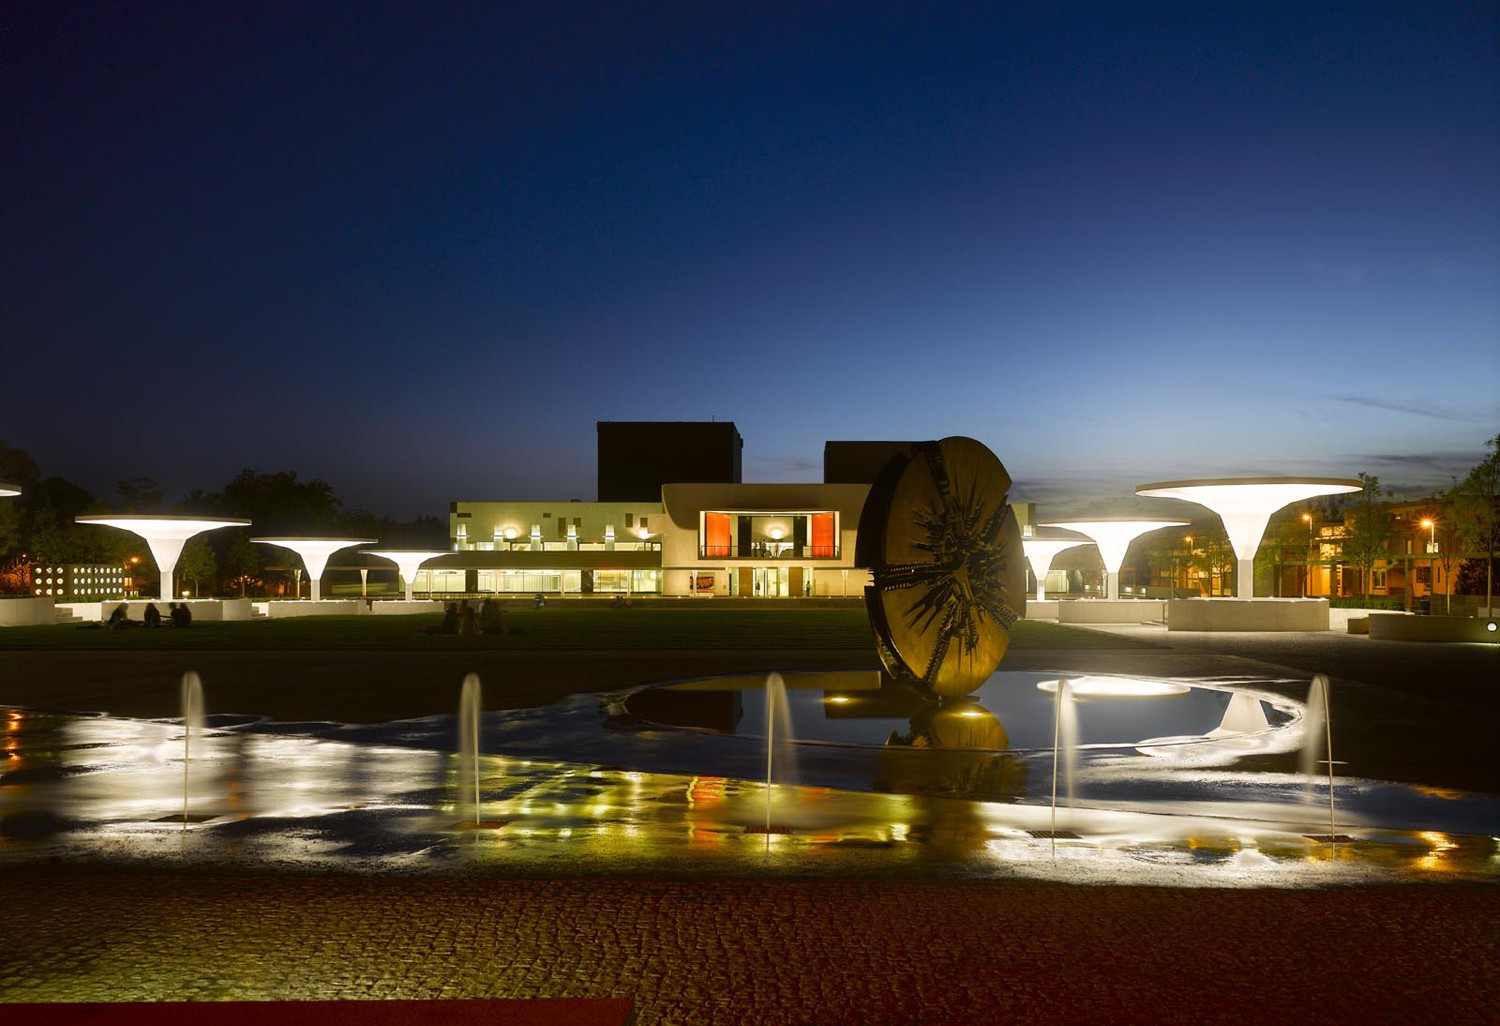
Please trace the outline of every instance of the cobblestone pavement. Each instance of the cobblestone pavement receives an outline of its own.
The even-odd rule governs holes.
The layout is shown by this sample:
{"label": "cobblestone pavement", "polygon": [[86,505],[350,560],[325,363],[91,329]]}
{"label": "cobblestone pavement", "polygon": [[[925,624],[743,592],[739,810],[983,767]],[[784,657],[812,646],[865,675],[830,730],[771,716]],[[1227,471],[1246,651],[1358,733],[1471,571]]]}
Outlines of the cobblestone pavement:
{"label": "cobblestone pavement", "polygon": [[1490,1023],[1500,996],[1500,892],[1494,886],[1435,885],[1297,891],[1079,887],[1032,883],[910,880],[781,880],[584,877],[553,879],[382,877],[204,873],[187,875],[90,867],[39,867],[9,869],[0,914],[0,1001],[419,999],[506,997],[629,997],[639,1024],[890,1024],[1316,1021],[1323,1023]]}

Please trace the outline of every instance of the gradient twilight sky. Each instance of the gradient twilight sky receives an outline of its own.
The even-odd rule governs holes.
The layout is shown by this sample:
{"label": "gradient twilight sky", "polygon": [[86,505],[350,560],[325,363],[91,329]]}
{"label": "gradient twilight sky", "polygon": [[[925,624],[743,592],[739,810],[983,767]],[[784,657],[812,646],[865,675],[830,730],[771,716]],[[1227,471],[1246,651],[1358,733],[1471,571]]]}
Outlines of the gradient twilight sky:
{"label": "gradient twilight sky", "polygon": [[120,477],[154,476],[174,498],[188,488],[218,489],[244,467],[326,478],[347,504],[397,516],[444,514],[450,499],[593,499],[596,420],[734,420],[745,438],[745,480],[819,480],[825,439],[974,436],[992,447],[1045,516],[1142,511],[1136,483],[1199,476],[1374,473],[1400,488],[1425,491],[1467,471],[1500,428],[1500,8],[1491,3],[568,3],[167,3],[106,5],[50,0],[0,8],[0,264],[4,394],[0,437],[104,497]]}

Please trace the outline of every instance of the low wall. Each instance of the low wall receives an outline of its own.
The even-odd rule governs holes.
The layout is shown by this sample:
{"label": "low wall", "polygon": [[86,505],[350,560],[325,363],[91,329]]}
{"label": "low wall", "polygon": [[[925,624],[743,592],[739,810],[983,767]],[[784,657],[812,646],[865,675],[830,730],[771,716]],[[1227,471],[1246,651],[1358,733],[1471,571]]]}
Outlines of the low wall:
{"label": "low wall", "polygon": [[23,597],[0,599],[0,626],[51,625],[54,621],[54,599],[50,597]]}
{"label": "low wall", "polygon": [[[250,620],[253,614],[251,600],[246,599],[203,599],[187,600],[181,604],[186,604],[194,620],[211,621],[229,621]],[[105,621],[121,603],[120,599],[97,602],[72,602],[59,604],[59,608],[82,620],[92,622]],[[170,613],[169,603],[154,599],[131,599],[125,601],[128,619],[139,621],[143,619],[146,607],[154,603],[165,622]]]}
{"label": "low wall", "polygon": [[258,604],[261,611],[268,618],[284,618],[318,616],[352,616],[364,614],[366,610],[366,603],[360,599],[336,599],[315,601],[307,600],[273,601]]}
{"label": "low wall", "polygon": [[1167,616],[1168,631],[1214,631],[1327,632],[1330,626],[1329,605],[1325,599],[1277,598],[1240,599],[1225,598],[1190,598],[1171,602]]}
{"label": "low wall", "polygon": [[1165,614],[1166,602],[1161,600],[1103,599],[1084,599],[1078,600],[1059,601],[1057,619],[1062,624],[1118,624],[1160,622]]}
{"label": "low wall", "polygon": [[[414,600],[410,602],[403,600],[379,600],[372,603],[368,612],[379,615],[406,615],[437,612],[443,612],[445,603],[437,600]],[[470,603],[475,606],[477,610],[477,603]]]}
{"label": "low wall", "polygon": [[1414,616],[1396,612],[1369,612],[1368,617],[1368,633],[1372,639],[1383,640],[1445,642],[1500,642],[1500,624],[1493,618],[1434,616]]}
{"label": "low wall", "polygon": [[1037,601],[1033,599],[1028,599],[1025,610],[1024,619],[1030,620],[1043,619],[1057,620],[1059,616],[1058,608],[1061,603],[1057,600],[1049,600]]}

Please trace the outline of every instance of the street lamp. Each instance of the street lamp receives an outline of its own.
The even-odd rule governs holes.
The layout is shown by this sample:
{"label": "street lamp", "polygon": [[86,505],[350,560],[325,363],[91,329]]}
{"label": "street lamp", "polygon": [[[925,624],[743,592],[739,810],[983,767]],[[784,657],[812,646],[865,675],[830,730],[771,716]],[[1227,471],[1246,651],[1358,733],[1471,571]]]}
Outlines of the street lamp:
{"label": "street lamp", "polygon": [[1420,525],[1429,529],[1430,533],[1430,537],[1427,552],[1430,554],[1437,552],[1437,544],[1435,538],[1435,520],[1430,518],[1421,520]]}
{"label": "street lamp", "polygon": [[1309,594],[1311,571],[1311,557],[1313,549],[1313,516],[1306,512],[1301,515],[1301,519],[1308,524],[1308,541],[1307,552],[1305,552],[1302,597],[1307,598]]}

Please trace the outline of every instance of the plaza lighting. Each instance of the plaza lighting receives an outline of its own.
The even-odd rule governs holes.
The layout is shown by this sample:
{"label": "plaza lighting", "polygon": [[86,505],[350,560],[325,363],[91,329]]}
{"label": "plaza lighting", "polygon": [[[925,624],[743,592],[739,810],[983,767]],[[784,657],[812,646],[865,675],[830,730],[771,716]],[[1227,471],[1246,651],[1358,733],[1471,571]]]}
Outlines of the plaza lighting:
{"label": "plaza lighting", "polygon": [[360,550],[367,554],[380,557],[395,562],[405,586],[405,601],[413,601],[413,587],[415,574],[425,561],[448,554],[447,550]]}
{"label": "plaza lighting", "polygon": [[1168,527],[1185,526],[1187,522],[1175,521],[1124,519],[1100,521],[1072,521],[1048,523],[1040,526],[1074,531],[1089,537],[1096,544],[1107,572],[1107,598],[1118,599],[1118,576],[1131,543],[1142,534]]}
{"label": "plaza lighting", "polygon": [[342,538],[290,536],[286,537],[265,537],[251,538],[251,542],[275,545],[293,551],[302,559],[310,580],[310,600],[314,602],[321,601],[320,583],[329,558],[336,551],[356,544],[374,544],[379,540],[368,538]]}
{"label": "plaza lighting", "polygon": [[[1181,695],[1192,691],[1189,686],[1180,682],[1124,677],[1085,675],[1068,678],[1069,689],[1076,698],[1145,698]],[[1039,691],[1050,694],[1056,693],[1060,681],[1053,679],[1039,682],[1036,686]]]}
{"label": "plaza lighting", "polygon": [[0,496],[15,496],[21,494],[21,490],[20,486],[12,484],[0,482]]}
{"label": "plaza lighting", "polygon": [[1037,582],[1035,600],[1040,602],[1045,600],[1045,586],[1046,578],[1057,555],[1066,550],[1089,543],[1087,538],[1040,538],[1034,536],[1022,539],[1022,547]]}
{"label": "plaza lighting", "polygon": [[251,520],[242,518],[203,518],[191,516],[168,516],[123,514],[79,515],[74,521],[80,524],[95,524],[132,532],[144,539],[153,555],[160,572],[160,601],[175,601],[172,586],[172,573],[186,542],[197,534],[225,527],[250,526]]}
{"label": "plaza lighting", "polygon": [[1421,526],[1429,529],[1430,535],[1428,548],[1427,550],[1429,554],[1438,552],[1435,537],[1435,519],[1423,519],[1420,523]]}
{"label": "plaza lighting", "polygon": [[1236,592],[1239,599],[1253,599],[1253,560],[1271,515],[1289,504],[1317,496],[1361,491],[1363,484],[1358,480],[1336,478],[1257,477],[1189,480],[1144,484],[1137,487],[1136,494],[1147,497],[1177,498],[1204,506],[1219,515],[1237,557]]}

